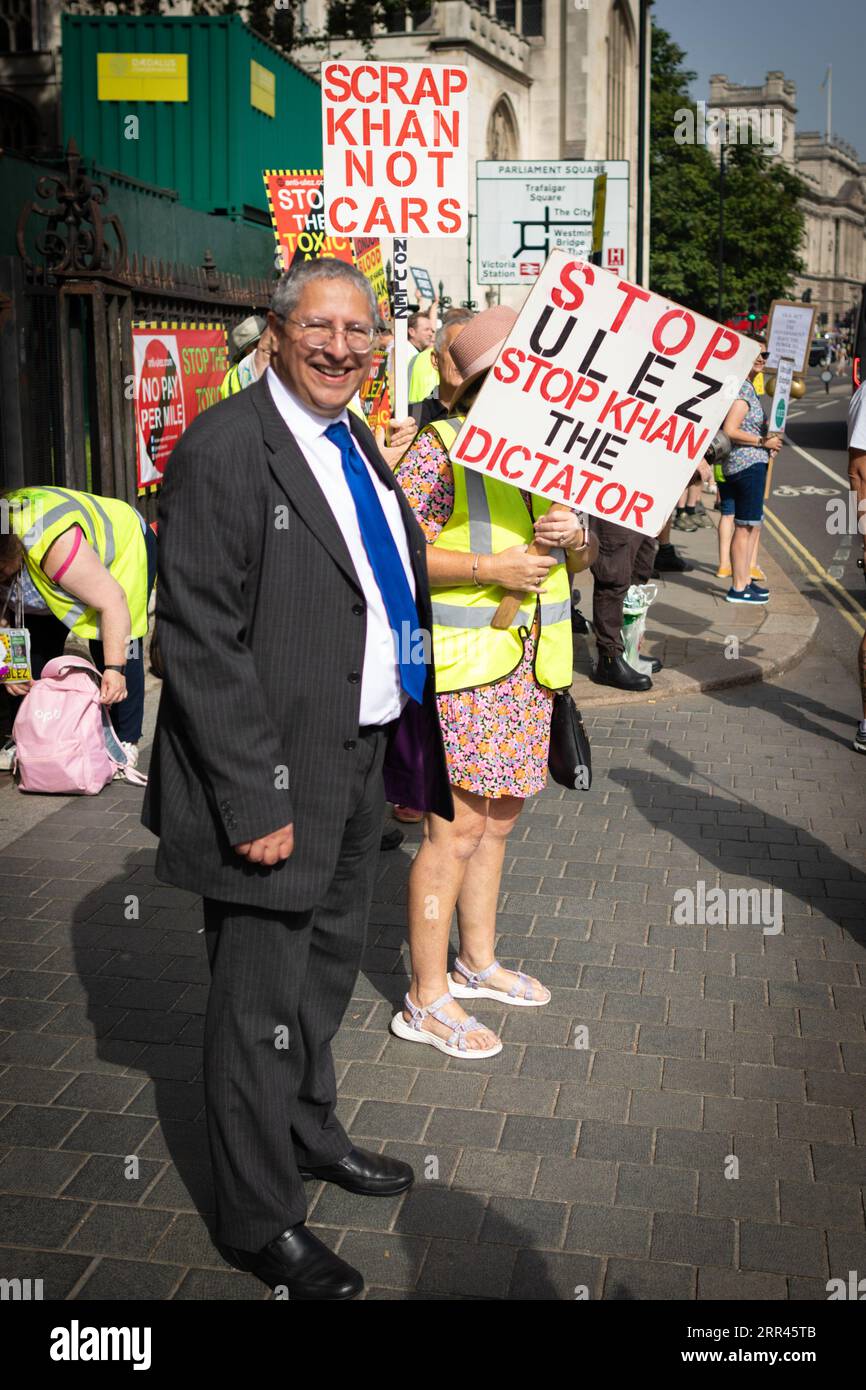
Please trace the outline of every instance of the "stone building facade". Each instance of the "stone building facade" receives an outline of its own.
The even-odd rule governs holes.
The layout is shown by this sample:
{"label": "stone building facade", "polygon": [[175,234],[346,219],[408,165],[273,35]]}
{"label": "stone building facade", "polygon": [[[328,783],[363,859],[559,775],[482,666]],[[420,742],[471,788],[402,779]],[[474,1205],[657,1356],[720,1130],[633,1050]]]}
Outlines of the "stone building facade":
{"label": "stone building facade", "polygon": [[724,111],[728,117],[728,139],[731,135],[732,118],[739,118],[755,138],[774,129],[780,136],[778,147],[769,151],[802,179],[807,190],[800,203],[806,219],[802,249],[803,272],[796,282],[796,297],[808,291],[828,327],[844,324],[859,305],[866,276],[866,169],[853,147],[839,137],[796,131],[796,85],[778,71],[771,71],[761,87],[738,86],[722,75],[711,76],[708,109]]}
{"label": "stone building facade", "polygon": [[[627,272],[634,279],[639,272],[637,215],[643,209],[642,265],[646,271],[648,253],[649,193],[645,179],[642,199],[638,196],[640,92],[647,112],[649,82],[640,83],[640,25],[649,26],[647,0],[439,0],[427,5],[414,0],[374,37],[374,56],[380,60],[449,62],[467,66],[471,77],[470,202],[474,211],[474,160],[626,159],[630,167],[630,237]],[[0,143],[23,152],[59,142],[60,17],[64,0],[0,0]],[[475,279],[474,252],[468,268],[466,244],[440,240],[418,245],[417,263],[424,264],[456,303],[467,298],[483,303],[486,295]],[[293,51],[292,58],[316,75],[323,57],[362,58],[362,44],[335,36],[327,45],[311,44]],[[304,0],[303,21],[310,35],[321,35],[327,24],[329,0]],[[163,0],[162,12],[173,16],[191,13],[192,0]],[[79,0],[75,12],[112,13],[113,5]],[[503,298],[523,299],[523,292],[502,290]],[[219,0],[205,6],[216,14],[226,8]],[[287,131],[286,164],[292,162],[291,137]],[[648,75],[649,45],[647,41],[645,71]]]}
{"label": "stone building facade", "polygon": [[59,101],[60,97],[59,58],[61,4],[53,0],[0,0],[0,146],[23,154],[57,145],[60,137]]}
{"label": "stone building facade", "polygon": [[[637,0],[479,0],[442,0],[428,5],[406,6],[404,25],[376,35],[373,52],[378,60],[451,62],[468,67],[470,76],[470,207],[475,208],[474,160],[628,159],[630,170],[630,240],[627,271],[635,279],[638,265],[640,25],[649,23],[646,5]],[[439,240],[417,244],[413,257],[429,269],[436,283],[441,279],[449,296],[456,301],[495,302],[498,293],[477,285],[473,255],[467,260],[466,244]],[[312,72],[326,56],[363,57],[362,45],[335,37],[327,46],[297,50],[292,56]],[[328,0],[307,0],[304,13],[313,32],[324,26]],[[648,267],[648,189],[644,186],[643,267]],[[502,302],[522,302],[524,291],[501,289]]]}

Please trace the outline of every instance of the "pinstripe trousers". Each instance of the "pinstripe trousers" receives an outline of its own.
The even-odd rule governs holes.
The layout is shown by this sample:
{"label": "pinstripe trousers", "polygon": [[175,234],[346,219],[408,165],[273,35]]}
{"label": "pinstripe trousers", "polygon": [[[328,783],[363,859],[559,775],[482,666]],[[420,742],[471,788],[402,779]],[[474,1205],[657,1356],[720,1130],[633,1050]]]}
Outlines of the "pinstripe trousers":
{"label": "pinstripe trousers", "polygon": [[352,793],[340,854],[333,879],[320,904],[303,912],[278,912],[204,898],[206,938],[212,978],[205,1024],[204,1073],[207,1124],[216,1201],[218,1241],[256,1252],[290,1226],[306,1220],[306,1202],[298,1165],[320,1166],[343,1158],[352,1144],[335,1114],[336,1087],[331,1045],[353,991],[364,948],[384,814],[383,763],[387,736],[378,731],[357,737]]}

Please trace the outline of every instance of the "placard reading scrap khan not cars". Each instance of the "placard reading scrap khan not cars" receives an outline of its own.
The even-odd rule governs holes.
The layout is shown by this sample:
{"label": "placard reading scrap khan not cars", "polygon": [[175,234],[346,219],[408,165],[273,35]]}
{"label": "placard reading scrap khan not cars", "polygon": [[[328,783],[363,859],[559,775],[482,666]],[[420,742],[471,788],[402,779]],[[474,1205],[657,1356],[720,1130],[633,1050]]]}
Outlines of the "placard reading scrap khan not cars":
{"label": "placard reading scrap khan not cars", "polygon": [[755,342],[602,269],[554,249],[531,292],[496,365],[487,378],[450,453],[454,461],[553,500],[601,516],[647,535],[657,536],[712,439],[755,358]]}
{"label": "placard reading scrap khan not cars", "polygon": [[137,451],[137,484],[139,493],[161,482],[166,462],[182,434],[196,416],[219,398],[219,387],[229,367],[225,327],[216,324],[133,324],[134,378]]}
{"label": "placard reading scrap khan not cars", "polygon": [[468,72],[465,67],[433,64],[327,60],[322,63],[323,160],[326,193],[325,228],[330,235],[417,237],[466,236],[468,224]]}

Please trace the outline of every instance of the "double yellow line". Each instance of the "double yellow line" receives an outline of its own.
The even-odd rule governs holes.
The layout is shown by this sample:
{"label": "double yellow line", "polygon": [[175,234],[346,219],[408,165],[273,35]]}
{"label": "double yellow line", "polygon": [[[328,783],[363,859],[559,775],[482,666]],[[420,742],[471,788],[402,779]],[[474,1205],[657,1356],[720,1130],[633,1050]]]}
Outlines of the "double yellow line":
{"label": "double yellow line", "polygon": [[[765,507],[764,520],[770,534],[811,582],[820,586],[829,602],[834,606],[857,635],[861,636],[866,625],[866,610],[820,563],[802,544],[798,539],[779,519],[775,514]],[[859,542],[859,536],[851,539]]]}

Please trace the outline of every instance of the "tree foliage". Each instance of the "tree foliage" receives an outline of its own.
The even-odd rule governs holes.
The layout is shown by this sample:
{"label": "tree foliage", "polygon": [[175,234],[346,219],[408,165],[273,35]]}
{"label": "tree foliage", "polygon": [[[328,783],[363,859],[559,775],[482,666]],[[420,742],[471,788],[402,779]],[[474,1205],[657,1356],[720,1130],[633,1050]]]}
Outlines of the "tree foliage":
{"label": "tree foliage", "polygon": [[772,160],[762,146],[736,145],[726,151],[725,198],[725,298],[730,311],[745,307],[750,293],[756,291],[760,308],[765,312],[774,298],[789,297],[793,291],[795,278],[804,268],[799,252],[802,242],[805,218],[798,201],[805,191],[802,180],[779,162]]}
{"label": "tree foliage", "polygon": [[[403,27],[407,12],[417,20],[425,18],[431,7],[423,0],[332,0],[328,7],[326,26],[322,31],[312,31],[304,25],[303,0],[191,0],[191,13],[198,15],[240,13],[254,31],[287,53],[300,46],[322,46],[337,37],[358,40],[368,54],[372,50],[376,32],[383,30],[397,31]],[[170,14],[182,12],[174,0],[109,0],[112,12],[124,14]],[[66,0],[65,9],[79,13],[109,12],[99,0]]]}
{"label": "tree foliage", "polygon": [[[676,142],[676,130],[683,125],[683,113],[690,111],[697,122],[695,105],[687,89],[695,74],[684,67],[685,53],[665,30],[653,24],[650,135],[650,283],[653,290],[714,318],[717,311],[720,165],[705,144]],[[737,144],[726,147],[724,194],[724,281],[723,318],[745,311],[749,293],[756,292],[764,310],[773,298],[790,294],[796,274],[803,268],[799,255],[805,219],[797,201],[805,189],[798,177],[756,145]]]}

